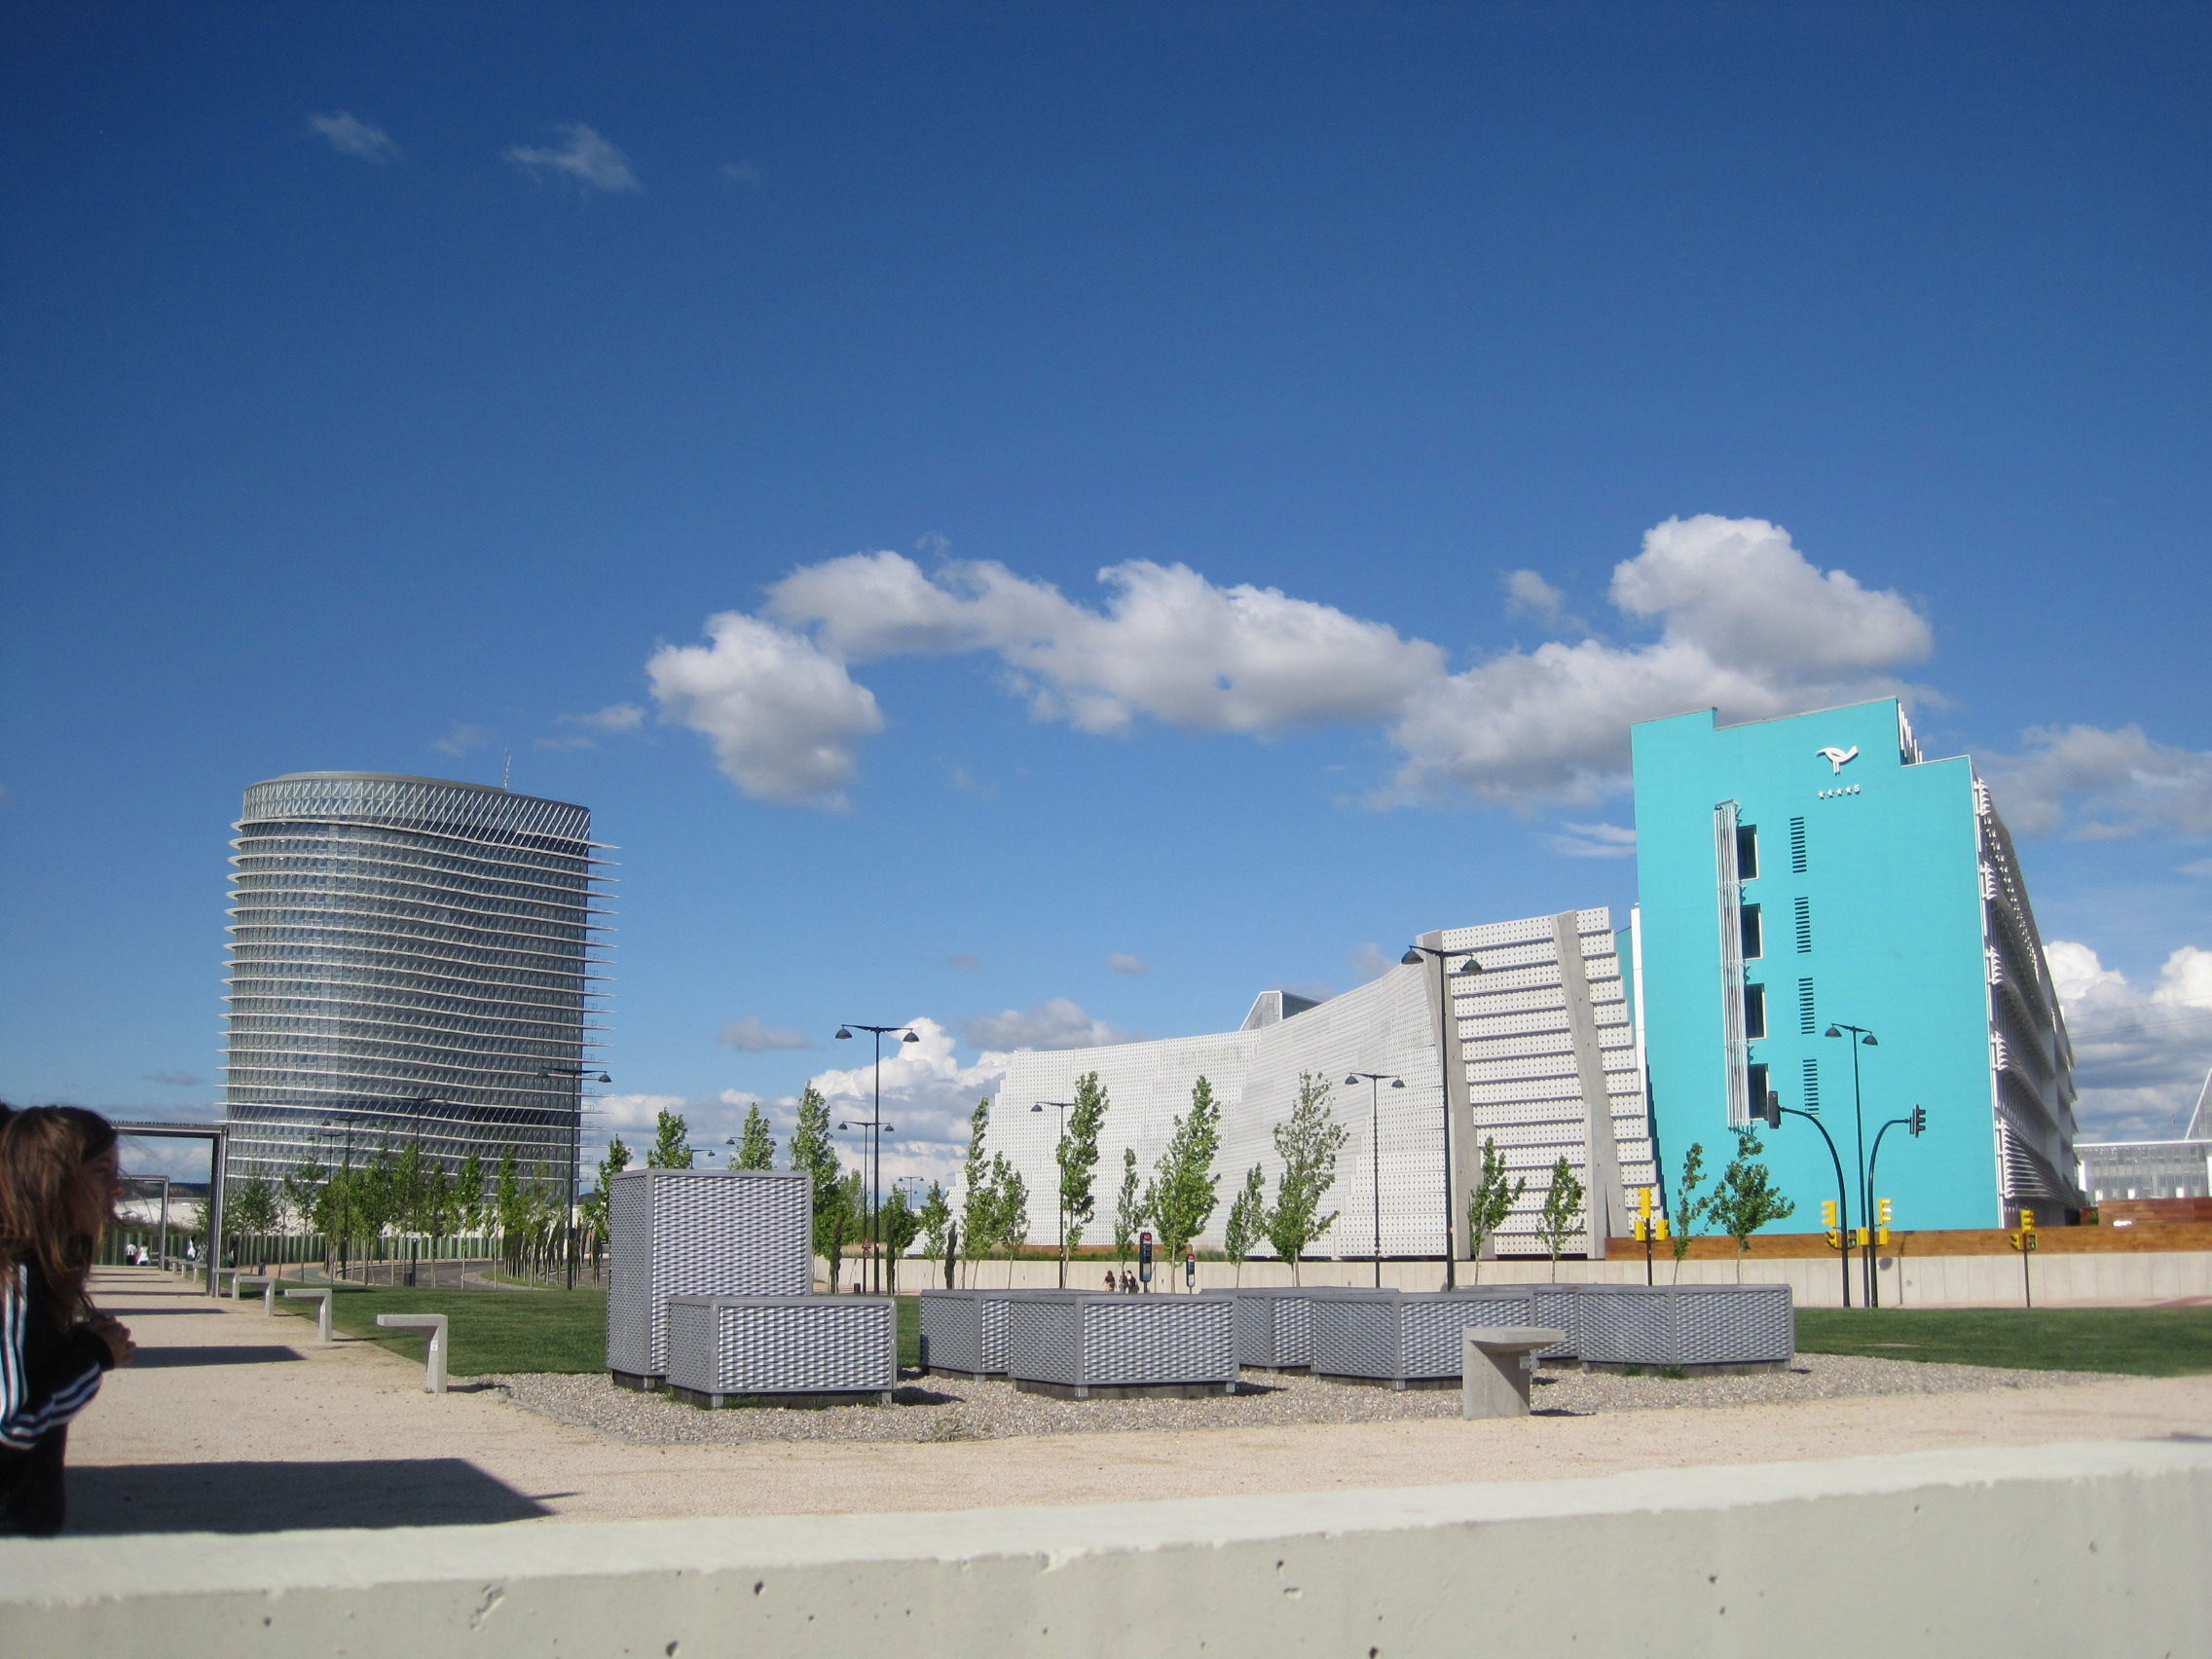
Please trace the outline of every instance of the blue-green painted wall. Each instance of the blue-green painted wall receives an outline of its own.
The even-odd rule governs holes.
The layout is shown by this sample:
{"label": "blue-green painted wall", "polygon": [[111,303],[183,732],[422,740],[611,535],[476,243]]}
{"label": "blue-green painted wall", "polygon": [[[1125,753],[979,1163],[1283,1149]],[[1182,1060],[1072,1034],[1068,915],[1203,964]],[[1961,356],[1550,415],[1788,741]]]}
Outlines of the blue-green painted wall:
{"label": "blue-green painted wall", "polygon": [[[1744,883],[1743,902],[1760,906],[1764,951],[1746,963],[1746,981],[1766,986],[1767,1035],[1749,1045],[1786,1107],[1805,1107],[1804,1061],[1815,1062],[1822,1118],[1841,1152],[1857,1223],[1851,1040],[1824,1037],[1831,1021],[1871,1028],[1879,1046],[1859,1049],[1866,1148],[1883,1121],[1925,1105],[1931,1131],[1919,1141],[1893,1129],[1883,1147],[1874,1191],[1895,1200],[1899,1228],[1984,1228],[2002,1225],[1992,1097],[1977,830],[1971,763],[1963,757],[1907,765],[1900,758],[1897,703],[1886,700],[1805,716],[1722,727],[1709,711],[1636,725],[1633,732],[1638,870],[1644,972],[1642,1020],[1659,1154],[1670,1191],[1688,1144],[1702,1141],[1711,1172],[1733,1151],[1724,1106],[1720,943],[1714,827],[1715,803],[1735,799],[1742,823],[1757,830],[1759,874]],[[1823,1199],[1837,1196],[1833,1166],[1813,1125],[1786,1117],[1779,1131],[1760,1128],[1768,1162],[1798,1211],[1774,1231],[1816,1231]],[[1791,819],[1804,820],[1806,868],[1791,868]],[[1799,980],[1812,981],[1814,1026],[1800,1029]],[[1810,949],[1799,950],[1794,902],[1809,903]],[[1838,772],[1818,751],[1859,749]]]}

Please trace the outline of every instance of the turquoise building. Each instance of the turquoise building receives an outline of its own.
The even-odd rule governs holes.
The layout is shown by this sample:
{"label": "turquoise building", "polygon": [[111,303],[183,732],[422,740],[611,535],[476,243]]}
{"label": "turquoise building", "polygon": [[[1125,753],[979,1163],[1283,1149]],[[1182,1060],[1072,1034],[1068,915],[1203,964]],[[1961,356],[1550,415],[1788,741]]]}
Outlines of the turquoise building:
{"label": "turquoise building", "polygon": [[[2009,836],[1969,758],[1924,759],[1897,701],[1888,699],[1795,717],[1722,726],[1712,710],[1638,724],[1633,731],[1638,876],[1638,1011],[1657,1157],[1670,1196],[1688,1145],[1702,1142],[1709,1173],[1721,1167],[1753,1109],[1771,1090],[1783,1107],[1816,1111],[1841,1154],[1852,1226],[1862,1222],[1858,1171],[1882,1124],[1926,1108],[1924,1136],[1894,1127],[1882,1142],[1872,1194],[1895,1201],[1895,1226],[1905,1230],[2009,1226],[2023,1204],[2053,1224],[2078,1213],[2071,1051]],[[1785,1115],[1779,1128],[1759,1127],[1769,1164],[1797,1211],[1776,1231],[1818,1231],[1823,1200],[1838,1197],[1834,1164],[1814,1124]]]}

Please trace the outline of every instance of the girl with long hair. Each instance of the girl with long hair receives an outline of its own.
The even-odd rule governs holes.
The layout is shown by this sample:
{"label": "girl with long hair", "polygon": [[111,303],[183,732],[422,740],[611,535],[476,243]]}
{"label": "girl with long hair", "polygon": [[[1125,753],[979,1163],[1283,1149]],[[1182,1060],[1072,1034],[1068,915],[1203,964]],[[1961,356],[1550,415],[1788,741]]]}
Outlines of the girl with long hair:
{"label": "girl with long hair", "polygon": [[87,1282],[119,1192],[117,1132],[100,1115],[71,1106],[18,1110],[0,1122],[0,1534],[51,1535],[60,1530],[65,1515],[63,1469],[68,1423],[94,1396],[105,1372],[136,1352],[126,1327],[92,1305]]}

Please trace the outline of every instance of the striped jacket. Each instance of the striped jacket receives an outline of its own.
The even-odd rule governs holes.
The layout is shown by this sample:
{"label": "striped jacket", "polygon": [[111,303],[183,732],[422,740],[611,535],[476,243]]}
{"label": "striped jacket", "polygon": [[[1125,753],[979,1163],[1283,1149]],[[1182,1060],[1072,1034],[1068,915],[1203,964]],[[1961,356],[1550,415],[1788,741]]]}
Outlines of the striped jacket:
{"label": "striped jacket", "polygon": [[0,1479],[5,1476],[11,1454],[27,1453],[44,1435],[68,1423],[94,1396],[113,1357],[102,1340],[85,1327],[57,1330],[45,1309],[46,1289],[33,1265],[20,1264],[0,1287]]}

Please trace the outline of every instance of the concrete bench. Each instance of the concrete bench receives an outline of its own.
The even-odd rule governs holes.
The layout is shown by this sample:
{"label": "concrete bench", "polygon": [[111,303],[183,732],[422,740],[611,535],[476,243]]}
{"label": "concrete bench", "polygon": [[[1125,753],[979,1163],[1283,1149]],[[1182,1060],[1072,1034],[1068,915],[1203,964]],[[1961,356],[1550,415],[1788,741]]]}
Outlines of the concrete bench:
{"label": "concrete bench", "polygon": [[387,1329],[424,1330],[429,1333],[426,1360],[425,1391],[435,1394],[447,1392],[447,1363],[449,1333],[449,1316],[445,1314],[386,1313],[377,1315],[376,1324]]}
{"label": "concrete bench", "polygon": [[265,1314],[274,1314],[274,1299],[277,1281],[274,1276],[247,1274],[241,1272],[233,1274],[232,1285],[232,1297],[234,1301],[242,1300],[245,1288],[250,1285],[261,1290]]}
{"label": "concrete bench", "polygon": [[1530,1411],[1533,1355],[1566,1340],[1566,1334],[1558,1328],[1531,1326],[1487,1326],[1465,1328],[1462,1333],[1462,1418],[1468,1419],[1528,1415]]}
{"label": "concrete bench", "polygon": [[316,1313],[318,1340],[324,1343],[331,1343],[331,1299],[334,1291],[327,1287],[286,1289],[283,1293],[286,1299],[311,1300],[317,1304]]}

